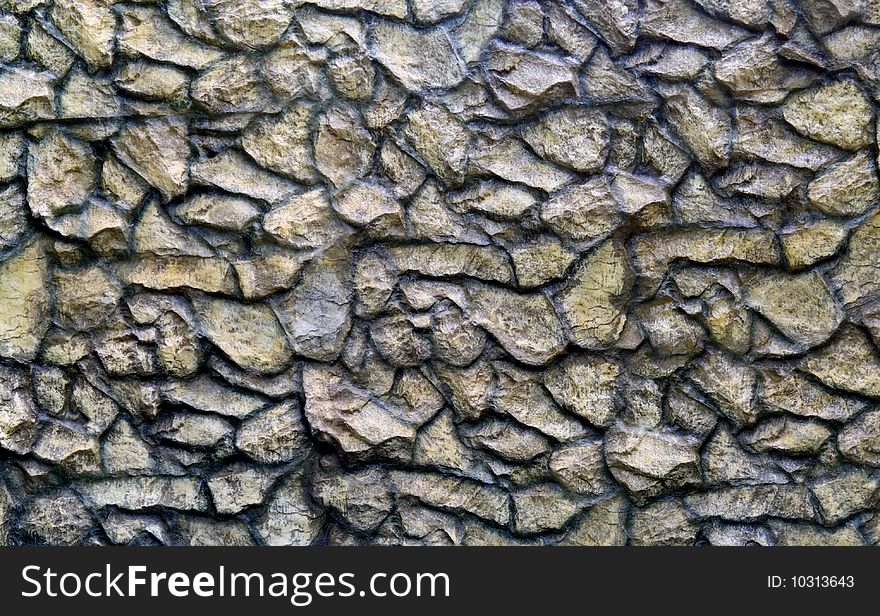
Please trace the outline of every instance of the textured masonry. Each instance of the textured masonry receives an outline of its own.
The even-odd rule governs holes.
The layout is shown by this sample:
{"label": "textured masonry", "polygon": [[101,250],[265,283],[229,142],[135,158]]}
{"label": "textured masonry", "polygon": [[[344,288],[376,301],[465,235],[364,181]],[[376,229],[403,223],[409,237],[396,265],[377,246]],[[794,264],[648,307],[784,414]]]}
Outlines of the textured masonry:
{"label": "textured masonry", "polygon": [[880,541],[880,227],[876,113],[880,92],[880,0],[0,0],[0,544],[585,544],[873,544]]}

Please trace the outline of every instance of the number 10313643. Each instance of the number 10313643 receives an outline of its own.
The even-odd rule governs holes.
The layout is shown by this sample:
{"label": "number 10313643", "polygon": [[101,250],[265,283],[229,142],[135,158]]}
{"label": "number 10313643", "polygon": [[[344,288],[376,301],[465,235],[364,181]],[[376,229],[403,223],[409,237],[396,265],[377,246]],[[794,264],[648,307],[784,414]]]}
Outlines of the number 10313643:
{"label": "number 10313643", "polygon": [[785,576],[771,575],[767,577],[767,586],[770,588],[796,588],[800,589],[817,588],[855,588],[855,577],[851,575],[797,575]]}

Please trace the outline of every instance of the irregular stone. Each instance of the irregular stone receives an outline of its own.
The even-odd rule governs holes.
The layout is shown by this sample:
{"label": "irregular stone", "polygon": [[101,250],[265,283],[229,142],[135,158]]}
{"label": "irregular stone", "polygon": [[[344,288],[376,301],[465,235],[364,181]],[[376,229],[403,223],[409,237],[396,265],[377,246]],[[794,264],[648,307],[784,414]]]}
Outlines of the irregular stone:
{"label": "irregular stone", "polygon": [[439,190],[436,182],[429,180],[422,187],[408,205],[406,213],[406,235],[414,239],[425,240],[440,243],[446,242],[459,243],[474,243],[482,245],[488,243],[484,234],[467,221],[464,216],[450,208],[447,200]]}
{"label": "irregular stone", "polygon": [[705,355],[694,363],[687,373],[688,378],[711,399],[721,412],[738,425],[750,425],[756,421],[759,411],[754,402],[754,393],[757,380],[755,372],[750,366],[725,353],[719,352],[712,352]]}
{"label": "irregular stone", "polygon": [[171,402],[185,405],[197,410],[239,418],[244,418],[266,405],[266,401],[261,397],[236,390],[231,388],[221,381],[205,376],[199,376],[190,380],[169,380],[163,388],[163,397]]}
{"label": "irregular stone", "polygon": [[776,201],[789,197],[805,180],[804,172],[786,167],[757,162],[741,164],[731,167],[721,175],[714,178],[714,184],[721,193],[732,196],[742,195]]}
{"label": "irregular stone", "polygon": [[453,420],[453,413],[449,410],[444,410],[421,429],[416,439],[413,460],[415,465],[437,467],[443,469],[451,469],[467,476],[479,476],[474,460],[474,454],[465,444],[460,437]]}
{"label": "irregular stone", "polygon": [[568,269],[577,257],[576,253],[568,249],[559,241],[554,238],[546,236],[540,236],[532,243],[516,246],[509,250],[518,282],[521,287],[535,287],[540,286],[552,280],[562,278]]}
{"label": "irregular stone", "polygon": [[28,161],[28,179],[27,200],[32,211],[36,216],[53,217],[70,209],[81,206],[95,186],[96,174],[93,152],[87,144],[69,137],[56,129],[52,129],[29,150]]}
{"label": "irregular stone", "polygon": [[837,447],[843,455],[857,463],[880,468],[880,411],[872,410],[857,417],[840,431],[837,437]]}
{"label": "irregular stone", "polygon": [[759,38],[748,40],[728,50],[714,64],[714,72],[716,79],[728,87],[737,98],[753,103],[770,104],[781,102],[792,90],[807,87],[817,76],[811,71],[799,68],[792,68],[783,64],[779,55],[781,45],[772,34],[766,33]]}
{"label": "irregular stone", "polygon": [[380,354],[393,365],[399,367],[410,367],[419,366],[431,356],[430,344],[426,336],[416,330],[412,321],[403,313],[398,312],[375,321],[370,328],[370,337]]}
{"label": "irregular stone", "polygon": [[150,448],[137,431],[127,419],[121,418],[108,431],[104,436],[101,452],[101,457],[105,471],[110,475],[135,473],[139,471],[148,471],[153,469],[153,463]]}
{"label": "irregular stone", "polygon": [[772,265],[779,264],[780,256],[774,234],[760,229],[714,229],[687,228],[663,233],[646,234],[634,238],[632,246],[632,262],[639,279],[639,291],[642,296],[652,296],[660,284],[670,263],[680,259],[685,259],[698,263],[710,263],[729,260],[760,264]]}
{"label": "irregular stone", "polygon": [[604,42],[617,54],[625,54],[631,52],[635,45],[637,36],[639,5],[636,0],[626,0],[618,4],[610,5],[599,0],[576,0],[574,4],[577,8],[598,31]]}
{"label": "irregular stone", "polygon": [[469,276],[492,282],[509,284],[513,277],[512,269],[504,252],[494,247],[483,247],[464,244],[437,244],[433,245],[417,245],[397,246],[389,249],[389,253],[396,268],[401,272],[415,271],[427,276],[441,277],[454,276]]}
{"label": "irregular stone", "polygon": [[83,329],[93,328],[102,323],[118,304],[122,296],[122,289],[118,282],[114,280],[99,266],[92,266],[75,272],[56,271],[54,280],[56,291],[56,309],[62,321],[76,328]]}
{"label": "irregular stone", "polygon": [[254,63],[246,56],[233,56],[228,58],[224,58],[212,64],[193,81],[190,88],[190,93],[192,100],[210,114],[229,113],[263,112],[276,110],[276,106],[272,94],[261,77]]}
{"label": "irregular stone", "polygon": [[828,146],[817,144],[796,134],[787,128],[780,120],[774,119],[766,109],[755,107],[742,107],[737,109],[735,125],[735,137],[733,147],[733,154],[751,159],[758,158],[773,163],[790,165],[794,167],[816,171],[828,163],[836,159],[838,155],[836,150]]}
{"label": "irregular stone", "polygon": [[873,141],[870,131],[870,125],[873,115],[869,99],[852,80],[842,79],[794,94],[786,100],[782,107],[784,119],[802,134],[812,139],[853,151],[866,147]]}
{"label": "irregular stone", "polygon": [[468,154],[473,142],[473,137],[466,125],[444,108],[433,104],[425,104],[407,115],[406,122],[403,127],[403,135],[421,157],[446,184],[455,185],[462,183],[467,169]]}
{"label": "irregular stone", "polygon": [[644,13],[640,21],[641,34],[722,50],[735,43],[748,37],[748,32],[744,29],[715,20],[684,0],[647,0],[644,4]]}
{"label": "irregular stone", "polygon": [[703,529],[706,538],[712,546],[727,546],[731,547],[750,546],[775,546],[775,541],[768,527],[730,524],[715,522]]}
{"label": "irregular stone", "polygon": [[[361,10],[373,12],[378,14],[402,19],[407,16],[406,0],[308,0],[309,3],[319,7],[333,11]],[[294,4],[297,5],[303,4],[305,0],[295,0]]]}
{"label": "irregular stone", "polygon": [[121,21],[117,43],[119,52],[135,55],[142,55],[160,62],[167,62],[196,69],[203,69],[224,56],[222,51],[187,37],[176,27],[174,23],[167,19],[158,7],[139,5],[130,5],[120,11]]}
{"label": "irregular stone", "polygon": [[242,135],[242,147],[259,165],[277,173],[291,177],[299,182],[313,183],[317,178],[313,157],[310,135],[310,125],[313,119],[314,111],[309,104],[295,103],[276,117],[261,118]]}
{"label": "irregular stone", "polygon": [[357,302],[355,311],[360,315],[370,316],[380,313],[394,290],[397,280],[387,261],[374,252],[368,252],[355,261],[354,282]]}
{"label": "irregular stone", "polygon": [[614,177],[611,185],[612,193],[619,204],[621,211],[627,214],[639,214],[643,210],[660,207],[665,208],[669,202],[669,189],[665,182],[651,176],[637,175],[619,171]]}
{"label": "irregular stone", "polygon": [[443,388],[448,391],[450,402],[458,415],[467,419],[476,419],[489,409],[492,388],[495,380],[495,374],[490,364],[484,360],[478,360],[466,368],[457,368],[440,364],[434,365],[434,371]]}
{"label": "irregular stone", "polygon": [[602,46],[597,48],[583,72],[583,79],[580,83],[583,97],[592,104],[601,105],[618,104],[628,106],[632,109],[643,109],[642,114],[657,103],[656,96],[641,82],[639,78],[616,64]]}
{"label": "irregular stone", "polygon": [[244,197],[209,193],[200,193],[188,198],[174,209],[174,215],[178,217],[185,223],[191,225],[201,225],[223,230],[242,231],[261,216],[262,211],[254,202]]}
{"label": "irregular stone", "polygon": [[598,39],[585,25],[575,11],[564,5],[551,4],[544,7],[547,19],[547,35],[550,42],[558,46],[582,62],[587,61],[597,45]]}
{"label": "irregular stone", "polygon": [[456,193],[448,194],[449,202],[457,209],[464,212],[475,212],[503,219],[517,220],[528,210],[537,203],[534,195],[526,189],[513,185],[489,181],[483,181],[471,187]]}
{"label": "irregular stone", "polygon": [[329,360],[338,354],[351,325],[351,310],[353,299],[350,287],[352,275],[350,257],[345,250],[332,248],[306,266],[297,286],[273,302],[273,308],[289,338],[292,352],[312,359]]}
{"label": "irregular stone", "polygon": [[243,296],[247,299],[260,299],[291,287],[305,263],[309,261],[312,255],[307,252],[298,252],[269,245],[259,247],[252,256],[237,260],[232,264],[237,275]]}
{"label": "irregular stone", "polygon": [[783,416],[774,416],[763,421],[755,427],[741,436],[742,442],[756,451],[761,452],[779,452],[790,455],[807,454],[816,454],[822,446],[832,435],[832,431],[821,422],[811,419],[805,419]]}
{"label": "irregular stone", "polygon": [[212,519],[186,515],[175,515],[174,533],[177,539],[176,545],[199,547],[220,545],[229,546],[251,546],[256,545],[247,526],[238,520],[216,521]]}
{"label": "irregular stone", "polygon": [[686,507],[695,515],[701,518],[720,518],[725,520],[746,522],[757,521],[767,516],[793,519],[812,520],[814,515],[808,489],[804,486],[789,484],[728,487],[690,495],[684,498]]}
{"label": "irregular stone", "polygon": [[417,427],[407,420],[406,409],[396,404],[379,399],[355,384],[342,368],[308,363],[303,369],[303,387],[305,395],[305,416],[312,431],[321,439],[332,443],[345,452],[354,455],[374,454],[406,459],[410,454]]}
{"label": "irregular stone", "polygon": [[809,203],[812,208],[829,215],[849,217],[861,215],[874,205],[880,197],[880,189],[874,160],[865,151],[851,157],[838,164],[823,171],[809,184],[807,194]]}
{"label": "irregular stone", "polygon": [[119,279],[128,284],[133,284],[156,290],[167,290],[185,288],[195,289],[211,293],[221,293],[229,295],[234,294],[234,285],[230,264],[220,257],[198,257],[186,255],[178,256],[155,256],[146,254],[115,263],[114,272]]}
{"label": "irregular stone", "polygon": [[606,434],[605,457],[610,472],[627,490],[636,503],[640,503],[657,495],[686,486],[697,484],[701,481],[699,466],[699,441],[692,437],[669,432],[643,429],[616,423]]}
{"label": "irregular stone", "polygon": [[873,266],[880,255],[880,213],[874,213],[854,229],[850,237],[847,250],[830,273],[829,278],[847,308],[859,305],[875,297],[880,289],[880,280]]}
{"label": "irregular stone", "polygon": [[551,449],[549,441],[541,434],[518,425],[514,422],[493,418],[483,418],[479,423],[461,428],[461,432],[463,436],[471,446],[488,451],[504,459],[520,463],[527,462]]}
{"label": "irregular stone", "polygon": [[62,0],[58,3],[53,5],[50,15],[54,24],[79,53],[93,68],[108,68],[112,62],[116,24],[111,4],[98,0]]}
{"label": "irregular stone", "polygon": [[571,329],[574,342],[582,347],[590,349],[602,348],[612,345],[621,334],[627,318],[623,307],[628,300],[632,284],[632,275],[626,251],[619,241],[607,240],[586,257],[574,271],[567,286],[558,296],[565,322]]}
{"label": "irregular stone", "polygon": [[403,210],[399,202],[377,185],[364,182],[360,182],[352,184],[336,194],[333,207],[343,220],[358,227],[387,224],[394,226],[401,226],[403,219]]}
{"label": "irregular stone", "polygon": [[415,541],[415,545],[440,546],[447,546],[462,545],[464,538],[463,524],[454,516],[440,512],[406,501],[398,509],[402,529],[407,536]]}
{"label": "irregular stone", "polygon": [[95,437],[60,423],[53,422],[43,427],[39,436],[33,447],[33,453],[40,458],[58,465],[72,475],[95,474],[101,470],[101,466],[98,441]]}
{"label": "irregular stone", "polygon": [[0,22],[0,59],[5,63],[10,63],[15,61],[19,54],[19,50],[20,46],[19,42],[22,33],[22,29],[18,19],[11,15],[4,15]]}
{"label": "irregular stone", "polygon": [[594,176],[585,182],[563,189],[541,205],[541,219],[552,230],[559,235],[575,240],[594,242],[603,239],[623,223],[624,218],[614,197],[607,179],[602,176]]}
{"label": "irregular stone", "polygon": [[467,304],[464,311],[473,322],[483,328],[499,342],[515,359],[531,365],[544,365],[562,352],[567,343],[562,325],[550,300],[542,293],[522,294],[499,287],[473,283],[466,288]]}
{"label": "irregular stone", "polygon": [[277,205],[267,212],[263,218],[263,228],[274,237],[295,248],[318,248],[342,239],[347,235],[347,226],[337,219],[325,191],[320,188],[293,197]]}
{"label": "irregular stone", "polygon": [[699,527],[680,500],[674,499],[656,501],[643,508],[634,508],[631,520],[632,545],[649,546],[689,546],[695,544]]}
{"label": "irregular stone", "polygon": [[27,207],[25,203],[25,195],[20,186],[14,184],[0,190],[0,250],[8,250],[20,242],[28,229]]}
{"label": "irregular stone", "polygon": [[522,131],[523,138],[537,154],[544,158],[583,173],[594,173],[602,167],[608,154],[609,140],[608,120],[602,111],[587,107],[564,107],[547,113],[537,123],[526,125]]}
{"label": "irregular stone", "polygon": [[466,77],[462,63],[450,41],[448,34],[441,29],[418,30],[401,23],[385,20],[379,20],[369,30],[370,43],[374,57],[381,64],[409,91],[420,91],[424,89],[439,88],[447,89],[457,85]]}
{"label": "irregular stone", "polygon": [[434,353],[438,359],[454,366],[467,366],[477,359],[483,351],[486,343],[486,335],[484,331],[470,323],[459,308],[451,303],[437,304],[432,313],[433,319],[431,333]]}
{"label": "irregular stone", "polygon": [[591,507],[582,517],[574,523],[569,533],[560,541],[559,545],[608,546],[624,546],[627,541],[626,518],[629,507],[628,502],[621,492]]}
{"label": "irregular stone", "polygon": [[779,236],[783,254],[789,266],[794,269],[803,269],[838,253],[848,235],[847,228],[838,222],[826,219],[787,227],[780,230]]}
{"label": "irregular stone", "polygon": [[383,469],[369,468],[352,472],[334,468],[332,472],[320,472],[312,480],[312,490],[317,500],[357,530],[364,532],[374,531],[389,515],[394,505],[387,473]]}
{"label": "irregular stone", "polygon": [[193,300],[193,306],[208,339],[233,361],[244,368],[263,374],[270,374],[281,370],[289,364],[293,351],[276,316],[269,307],[257,304],[244,304],[228,300],[205,297]]}
{"label": "irregular stone", "polygon": [[745,304],[767,318],[787,337],[794,342],[810,347],[820,344],[830,338],[843,320],[843,312],[829,289],[826,281],[819,273],[813,272],[791,276],[780,272],[756,272],[741,276]]}
{"label": "irregular stone", "polygon": [[73,491],[63,490],[59,492],[37,496],[29,502],[19,523],[21,528],[27,536],[47,545],[75,545],[82,544],[93,527],[94,523],[90,513]]}
{"label": "irregular stone", "polygon": [[266,201],[273,204],[291,196],[295,191],[295,185],[255,165],[236,150],[230,149],[212,158],[203,158],[193,161],[191,167],[191,178],[194,184],[216,187],[231,193],[235,193]]}
{"label": "irregular stone", "polygon": [[189,413],[166,413],[159,417],[152,427],[152,431],[158,438],[190,448],[201,448],[222,450],[226,448],[231,440],[234,429],[229,421],[217,415]]}
{"label": "irregular stone", "polygon": [[283,479],[273,495],[266,504],[264,512],[255,520],[255,528],[264,543],[271,546],[299,546],[313,544],[321,531],[324,519],[323,510],[316,506],[309,497],[306,479],[301,473],[292,473]]}
{"label": "irregular stone", "polygon": [[702,465],[707,481],[712,484],[728,483],[735,485],[766,484],[779,484],[787,482],[787,475],[768,457],[756,455],[745,451],[727,427],[720,424],[716,431],[705,444],[701,453]]}
{"label": "irregular stone", "polygon": [[812,417],[832,421],[846,422],[865,408],[865,404],[855,399],[831,394],[823,388],[796,372],[783,369],[768,369],[760,372],[760,386],[759,393],[763,405],[772,410],[785,411],[799,416]]}
{"label": "irregular stone", "polygon": [[376,146],[368,130],[364,128],[359,114],[354,108],[334,105],[319,116],[317,133],[314,139],[314,153],[317,169],[337,188],[365,175],[371,164]]}
{"label": "irregular stone", "polygon": [[39,67],[56,76],[65,74],[75,62],[76,56],[69,48],[47,32],[46,27],[41,24],[33,24],[29,29],[24,41],[25,52],[26,56],[34,61]]}
{"label": "irregular stone", "polygon": [[838,474],[820,478],[812,484],[811,489],[818,503],[818,509],[823,521],[829,525],[837,525],[859,512],[875,508],[880,487],[880,479],[873,473],[860,469],[848,469]]}
{"label": "irregular stone", "polygon": [[428,505],[445,510],[464,511],[501,525],[506,525],[510,520],[510,498],[508,494],[494,486],[446,475],[430,473],[420,473],[409,471],[392,471],[390,475],[392,484],[397,493],[416,498]]}
{"label": "irregular stone", "polygon": [[619,393],[618,378],[621,373],[621,368],[617,363],[600,358],[584,355],[572,355],[555,364],[545,373],[544,380],[545,385],[557,402],[568,410],[582,417],[595,426],[602,428],[609,427],[617,412],[619,401]]}
{"label": "irregular stone", "polygon": [[379,162],[381,171],[390,181],[390,190],[396,198],[411,196],[421,187],[427,176],[426,170],[416,158],[408,152],[404,152],[398,145],[387,138],[382,143],[379,155]]}
{"label": "irregular stone", "polygon": [[204,4],[205,8],[214,18],[214,25],[221,34],[234,44],[254,49],[268,46],[276,42],[289,25],[292,15],[286,4],[278,0],[248,0],[244,2],[228,0],[207,0]]}
{"label": "irregular stone", "polygon": [[135,476],[133,477],[107,478],[85,483],[77,483],[77,488],[87,502],[95,507],[100,508],[110,505],[132,510],[145,509],[158,506],[189,511],[206,511],[208,506],[206,498],[197,479],[192,477],[152,476]]}
{"label": "irregular stone", "polygon": [[533,428],[561,442],[570,442],[586,436],[586,431],[580,421],[563,413],[546,392],[536,374],[529,372],[511,364],[496,362],[493,366],[498,378],[493,398],[493,408],[499,412],[507,414],[526,426]]}
{"label": "irregular stone", "polygon": [[693,355],[702,351],[705,332],[701,326],[687,317],[684,313],[675,306],[675,302],[669,298],[659,298],[642,305],[637,309],[636,314],[642,327],[645,331],[652,346],[656,352],[662,355],[676,355],[680,354]]}
{"label": "irregular stone", "polygon": [[183,105],[188,100],[190,79],[186,72],[178,68],[142,60],[137,60],[129,62],[122,66],[113,78],[114,84],[120,89],[141,98],[171,102],[172,104]]}
{"label": "irregular stone", "polygon": [[575,515],[581,511],[584,505],[579,499],[569,494],[552,484],[542,484],[513,492],[511,496],[514,510],[513,525],[515,532],[523,534],[530,534],[550,531],[560,529]]}
{"label": "irregular stone", "polygon": [[855,528],[846,527],[830,530],[818,525],[797,524],[778,521],[770,521],[770,526],[777,539],[777,546],[812,546],[816,547],[843,546],[860,546],[865,545],[865,540]]}
{"label": "irregular stone", "polygon": [[575,69],[563,59],[549,54],[496,45],[488,50],[485,62],[489,86],[501,104],[509,111],[516,114],[522,114],[530,112],[576,94],[578,89]]}
{"label": "irregular stone", "polygon": [[665,85],[660,91],[665,100],[667,117],[673,129],[706,169],[713,171],[726,165],[731,155],[731,147],[733,136],[733,128],[731,118],[727,112],[713,105],[693,88],[687,85]]}
{"label": "irregular stone", "polygon": [[162,118],[147,120],[141,123],[126,124],[113,141],[114,150],[121,160],[128,165],[152,185],[158,188],[168,200],[184,193],[188,183],[188,172],[189,148],[186,123],[180,120]]}
{"label": "irregular stone", "polygon": [[586,440],[560,447],[554,450],[549,459],[549,468],[555,480],[567,490],[587,496],[596,496],[612,491],[613,484],[604,463],[603,446],[601,441]]}
{"label": "irregular stone", "polygon": [[7,182],[12,181],[18,174],[21,160],[27,149],[27,144],[22,133],[18,132],[8,132],[0,136],[0,180]]}
{"label": "irregular stone", "polygon": [[253,505],[259,505],[264,501],[272,485],[277,478],[278,473],[269,472],[259,467],[239,463],[224,468],[212,474],[207,481],[207,486],[217,511],[220,515],[236,514]]}
{"label": "irregular stone", "polygon": [[49,73],[14,67],[4,67],[0,72],[0,110],[3,114],[0,125],[5,128],[36,121],[55,118],[55,101],[52,86],[53,76]]}
{"label": "irregular stone", "polygon": [[48,330],[52,299],[49,290],[49,264],[43,243],[40,239],[32,239],[0,263],[0,356],[21,361],[30,361],[36,356],[42,339]]}
{"label": "irregular stone", "polygon": [[369,102],[375,86],[376,72],[369,58],[361,53],[345,54],[334,56],[328,64],[328,77],[335,88],[346,97],[352,100],[360,102]]}
{"label": "irregular stone", "polygon": [[809,355],[802,361],[800,368],[833,389],[838,389],[872,397],[880,397],[880,361],[872,344],[862,331],[852,326],[844,326],[835,338],[827,345]]}
{"label": "irregular stone", "polygon": [[3,367],[0,372],[0,403],[0,448],[22,454],[30,451],[37,435],[38,408],[34,401],[29,388],[29,380],[24,372],[17,371],[11,368]]}
{"label": "irregular stone", "polygon": [[755,223],[752,215],[741,206],[731,200],[723,198],[716,193],[712,187],[700,173],[694,172],[687,175],[672,195],[672,206],[678,219],[684,223],[705,225],[713,223],[729,226],[752,227]]}
{"label": "irregular stone", "polygon": [[[453,36],[459,47],[462,59],[469,64],[478,61],[484,48],[499,30],[503,20],[503,13],[505,6],[503,0],[484,0],[483,2],[474,3],[463,21],[453,29]],[[430,2],[436,6],[438,2]]]}
{"label": "irregular stone", "polygon": [[472,169],[479,173],[497,177],[510,182],[519,183],[551,193],[556,191],[574,180],[574,175],[542,160],[531,153],[518,138],[508,137],[496,141],[488,139],[477,141],[471,156]]}
{"label": "irregular stone", "polygon": [[81,69],[74,69],[69,72],[59,98],[60,117],[67,119],[80,118],[113,118],[122,115],[122,106],[115,96],[115,92],[110,82],[105,78],[89,75]]}

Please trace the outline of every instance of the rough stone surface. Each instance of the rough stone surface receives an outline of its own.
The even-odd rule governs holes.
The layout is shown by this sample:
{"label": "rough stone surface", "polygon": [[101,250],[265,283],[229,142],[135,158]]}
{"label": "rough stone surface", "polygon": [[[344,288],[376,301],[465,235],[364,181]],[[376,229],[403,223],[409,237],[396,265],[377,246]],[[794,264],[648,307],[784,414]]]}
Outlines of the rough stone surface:
{"label": "rough stone surface", "polygon": [[880,542],[880,194],[877,157],[880,12],[872,0],[4,0],[0,5],[0,544],[261,545],[859,545]]}

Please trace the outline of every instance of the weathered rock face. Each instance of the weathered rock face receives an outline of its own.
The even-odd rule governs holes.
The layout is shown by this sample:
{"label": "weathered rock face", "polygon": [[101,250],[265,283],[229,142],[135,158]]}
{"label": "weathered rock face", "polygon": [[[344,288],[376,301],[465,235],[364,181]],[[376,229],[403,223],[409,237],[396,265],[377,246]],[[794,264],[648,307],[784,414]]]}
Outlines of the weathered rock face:
{"label": "weathered rock face", "polygon": [[878,13],[872,2],[809,0],[166,0],[122,3],[109,0],[9,0],[0,12],[0,544],[123,544],[686,545],[861,544],[880,540],[880,184],[878,180]]}

